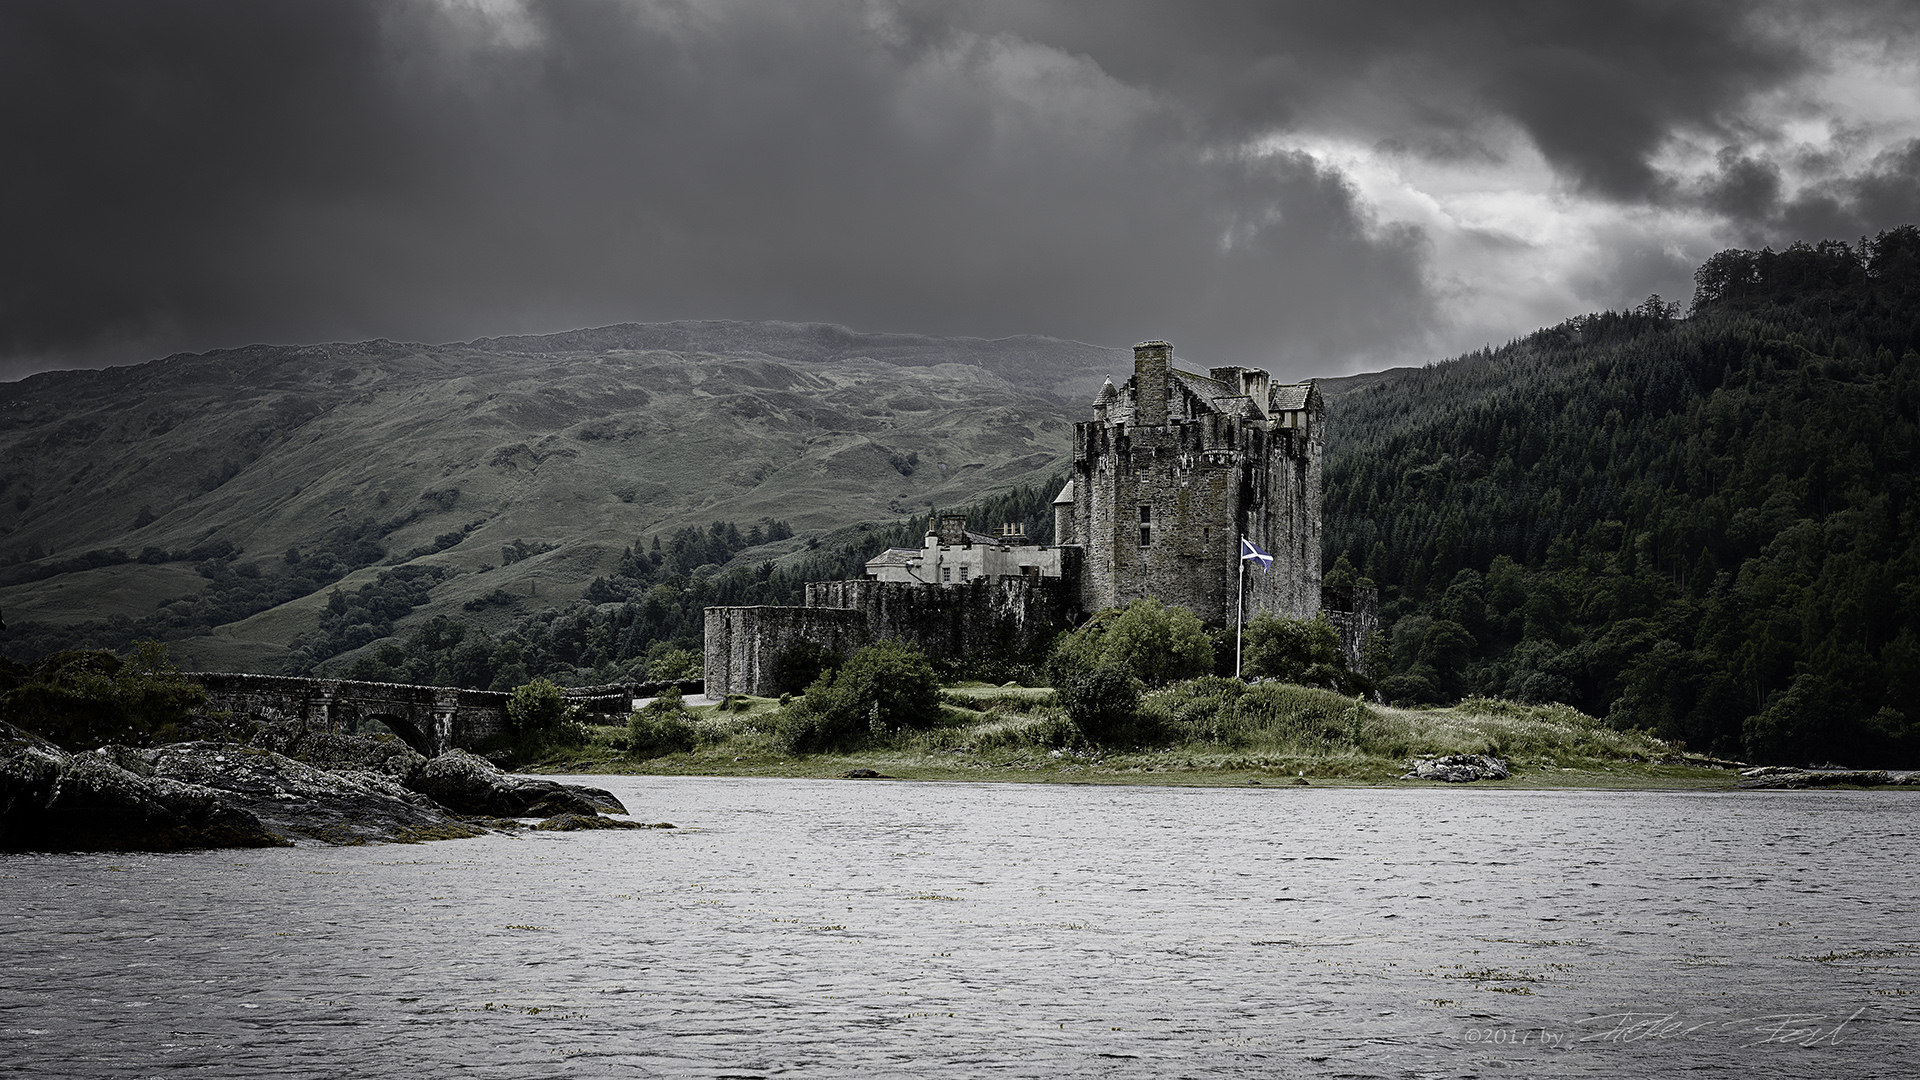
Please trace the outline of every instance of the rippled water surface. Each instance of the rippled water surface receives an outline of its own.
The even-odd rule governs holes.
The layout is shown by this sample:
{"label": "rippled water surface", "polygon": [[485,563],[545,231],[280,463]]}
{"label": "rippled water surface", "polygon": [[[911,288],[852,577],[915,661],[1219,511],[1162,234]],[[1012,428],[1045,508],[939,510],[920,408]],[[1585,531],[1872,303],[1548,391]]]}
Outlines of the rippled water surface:
{"label": "rippled water surface", "polygon": [[676,822],[677,831],[547,834],[399,846],[146,855],[0,857],[0,1074],[31,1076],[583,1076],[968,1075],[1637,1076],[1695,1069],[1764,1076],[1920,1076],[1920,907],[1915,881],[1920,792],[1698,793],[1284,788],[1200,789],[598,777],[644,820]]}

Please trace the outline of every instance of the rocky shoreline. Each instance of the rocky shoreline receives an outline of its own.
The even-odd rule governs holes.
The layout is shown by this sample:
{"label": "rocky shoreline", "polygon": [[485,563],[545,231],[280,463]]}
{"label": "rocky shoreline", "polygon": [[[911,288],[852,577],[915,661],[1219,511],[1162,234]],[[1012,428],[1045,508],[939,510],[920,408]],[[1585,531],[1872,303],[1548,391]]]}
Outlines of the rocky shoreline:
{"label": "rocky shoreline", "polygon": [[626,819],[627,809],[606,790],[511,775],[484,759],[458,750],[429,760],[393,738],[336,735],[286,726],[262,730],[249,743],[189,742],[142,748],[111,746],[75,754],[13,725],[0,723],[0,851],[168,851],[197,848],[344,845],[454,839],[529,827],[546,830],[650,828]]}
{"label": "rocky shoreline", "polygon": [[1836,786],[1876,787],[1881,786],[1920,786],[1920,771],[1902,770],[1858,770],[1834,768],[1810,768],[1775,766],[1744,769],[1737,787],[1744,789],[1799,789]]}

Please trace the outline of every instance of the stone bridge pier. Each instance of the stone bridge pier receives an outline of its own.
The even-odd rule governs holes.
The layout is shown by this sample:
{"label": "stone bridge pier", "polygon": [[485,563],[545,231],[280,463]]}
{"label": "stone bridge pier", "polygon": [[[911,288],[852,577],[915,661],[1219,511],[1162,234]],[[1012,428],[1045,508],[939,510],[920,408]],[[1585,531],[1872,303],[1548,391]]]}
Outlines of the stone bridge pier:
{"label": "stone bridge pier", "polygon": [[377,720],[417,751],[431,758],[453,748],[470,749],[505,729],[507,693],[362,681],[225,673],[185,673],[207,691],[206,709],[264,721],[302,723],[311,729],[348,733]]}

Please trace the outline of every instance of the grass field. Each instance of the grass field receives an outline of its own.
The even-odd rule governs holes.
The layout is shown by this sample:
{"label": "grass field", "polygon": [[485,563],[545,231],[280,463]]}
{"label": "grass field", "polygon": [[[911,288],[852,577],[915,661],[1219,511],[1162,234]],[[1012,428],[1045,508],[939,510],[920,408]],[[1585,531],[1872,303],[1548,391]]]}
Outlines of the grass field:
{"label": "grass field", "polygon": [[901,732],[843,752],[799,756],[783,750],[774,734],[782,705],[768,698],[746,698],[744,707],[697,706],[687,710],[698,740],[694,749],[643,759],[628,754],[625,727],[591,727],[584,746],[556,750],[525,766],[529,772],[834,778],[860,768],[898,779],[1225,786],[1313,784],[1419,786],[1436,782],[1400,780],[1411,760],[1422,755],[1488,753],[1507,761],[1513,777],[1474,786],[1611,788],[1646,787],[1726,788],[1738,781],[1737,772],[1638,732],[1619,732],[1566,706],[1532,706],[1478,698],[1447,709],[1404,709],[1368,704],[1320,690],[1271,684],[1235,692],[1225,681],[1206,678],[1148,695],[1142,710],[1158,722],[1158,736],[1127,748],[1088,746],[1045,688],[964,685],[947,688],[940,727]]}

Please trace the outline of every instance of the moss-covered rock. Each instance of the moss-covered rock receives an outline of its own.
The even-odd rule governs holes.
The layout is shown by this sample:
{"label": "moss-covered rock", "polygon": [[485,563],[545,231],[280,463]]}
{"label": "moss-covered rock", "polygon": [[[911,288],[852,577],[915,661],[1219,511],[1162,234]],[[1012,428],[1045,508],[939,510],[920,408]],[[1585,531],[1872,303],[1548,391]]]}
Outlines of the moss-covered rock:
{"label": "moss-covered rock", "polygon": [[253,814],[210,787],[125,767],[117,760],[128,753],[121,747],[70,755],[45,739],[0,723],[0,850],[175,850],[188,848],[277,846],[288,842]]}
{"label": "moss-covered rock", "polygon": [[544,817],[562,814],[595,815],[602,811],[625,814],[626,810],[612,794],[602,789],[564,785],[549,780],[509,775],[482,757],[456,750],[429,760],[409,786],[449,808],[463,814],[511,817]]}

